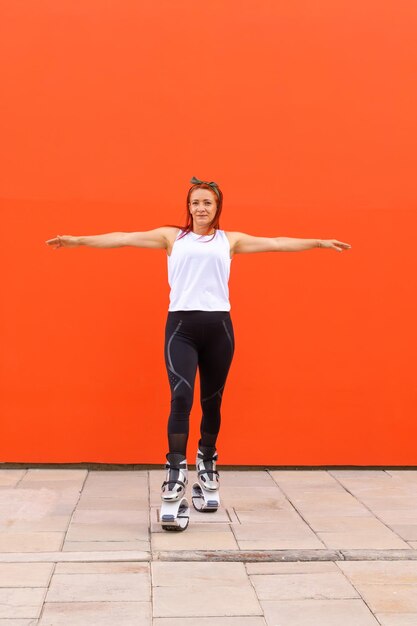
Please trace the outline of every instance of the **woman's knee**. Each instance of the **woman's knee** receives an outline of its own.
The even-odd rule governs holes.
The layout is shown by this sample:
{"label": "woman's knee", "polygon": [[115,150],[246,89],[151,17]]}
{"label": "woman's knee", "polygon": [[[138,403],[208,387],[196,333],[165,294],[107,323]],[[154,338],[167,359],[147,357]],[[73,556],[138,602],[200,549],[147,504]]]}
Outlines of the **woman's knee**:
{"label": "woman's knee", "polygon": [[192,393],[189,390],[188,393],[185,389],[182,391],[178,391],[173,393],[171,399],[171,404],[173,409],[177,412],[182,412],[189,413],[192,407],[193,401]]}

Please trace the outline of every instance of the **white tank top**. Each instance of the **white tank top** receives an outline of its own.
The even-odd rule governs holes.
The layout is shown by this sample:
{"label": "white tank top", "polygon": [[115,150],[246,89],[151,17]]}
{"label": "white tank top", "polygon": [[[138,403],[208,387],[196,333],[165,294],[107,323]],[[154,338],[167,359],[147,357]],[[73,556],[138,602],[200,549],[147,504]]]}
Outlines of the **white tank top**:
{"label": "white tank top", "polygon": [[179,230],[171,252],[171,256],[167,256],[168,264],[168,281],[171,288],[170,297],[169,311],[186,310],[229,311],[230,309],[228,282],[230,274],[230,247],[228,239],[224,231],[217,229],[214,237],[210,235],[201,236],[191,232],[178,240],[183,231]]}

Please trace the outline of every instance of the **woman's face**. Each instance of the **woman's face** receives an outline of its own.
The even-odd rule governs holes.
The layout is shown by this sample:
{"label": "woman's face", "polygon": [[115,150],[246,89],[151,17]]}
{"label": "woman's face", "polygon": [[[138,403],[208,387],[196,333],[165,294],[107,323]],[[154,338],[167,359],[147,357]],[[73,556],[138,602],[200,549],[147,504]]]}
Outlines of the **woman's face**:
{"label": "woman's face", "polygon": [[214,218],[217,209],[217,205],[215,197],[215,193],[207,189],[203,189],[199,188],[190,193],[189,209],[194,221],[194,225],[202,227],[207,227],[210,221]]}

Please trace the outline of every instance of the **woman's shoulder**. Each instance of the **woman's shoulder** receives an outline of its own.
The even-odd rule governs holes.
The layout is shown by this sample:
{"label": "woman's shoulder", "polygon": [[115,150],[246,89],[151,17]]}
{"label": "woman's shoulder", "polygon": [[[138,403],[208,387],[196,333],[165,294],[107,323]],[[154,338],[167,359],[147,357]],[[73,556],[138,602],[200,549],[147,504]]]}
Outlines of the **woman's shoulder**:
{"label": "woman's shoulder", "polygon": [[172,239],[173,237],[174,241],[176,237],[181,231],[182,233],[182,228],[174,226],[165,226],[163,227],[165,235],[168,239]]}
{"label": "woman's shoulder", "polygon": [[235,242],[239,234],[238,232],[234,231],[229,231],[223,230],[224,233],[228,239],[231,245],[232,246]]}

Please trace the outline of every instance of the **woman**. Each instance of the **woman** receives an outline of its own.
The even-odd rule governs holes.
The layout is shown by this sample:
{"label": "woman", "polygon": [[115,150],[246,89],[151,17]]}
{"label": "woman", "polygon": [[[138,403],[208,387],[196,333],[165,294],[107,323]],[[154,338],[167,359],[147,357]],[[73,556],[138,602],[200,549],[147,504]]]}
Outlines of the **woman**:
{"label": "woman", "polygon": [[82,245],[97,247],[113,247],[130,246],[166,249],[167,254],[170,301],[165,329],[165,361],[171,392],[171,409],[168,421],[167,479],[162,483],[162,501],[176,501],[184,495],[188,479],[186,452],[189,429],[189,415],[192,407],[195,377],[198,365],[200,377],[202,415],[196,465],[199,482],[207,490],[218,490],[219,482],[216,467],[217,456],[216,443],[221,421],[220,409],[226,381],[234,352],[234,334],[230,311],[228,284],[231,260],[234,254],[277,251],[300,251],[317,247],[332,248],[340,252],[351,247],[349,244],[334,240],[299,239],[283,237],[258,237],[239,232],[220,230],[220,217],[222,210],[223,194],[215,182],[201,181],[193,176],[186,200],[187,221],[185,226],[168,225],[144,232],[118,232],[92,236],[58,236],[45,242],[54,248]]}

